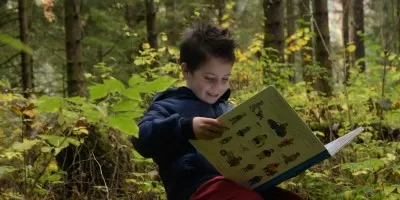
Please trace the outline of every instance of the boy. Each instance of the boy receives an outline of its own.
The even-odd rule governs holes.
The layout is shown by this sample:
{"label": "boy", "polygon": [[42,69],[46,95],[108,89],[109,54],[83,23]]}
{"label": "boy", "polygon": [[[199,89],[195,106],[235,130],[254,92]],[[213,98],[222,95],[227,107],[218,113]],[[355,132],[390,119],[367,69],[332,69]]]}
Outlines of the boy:
{"label": "boy", "polygon": [[271,189],[260,194],[242,187],[226,179],[189,143],[188,139],[198,139],[209,140],[220,137],[225,127],[217,118],[232,108],[227,102],[230,94],[229,85],[229,78],[235,59],[234,51],[236,44],[228,30],[206,23],[201,23],[186,31],[183,36],[183,40],[180,47],[180,56],[181,70],[186,81],[186,86],[167,90],[160,93],[155,96],[152,103],[139,124],[139,138],[132,138],[132,142],[138,152],[145,157],[152,158],[159,167],[159,172],[169,200],[195,200],[232,199],[261,200],[270,195],[280,194],[279,198],[293,197],[300,199],[295,194],[277,188]]}

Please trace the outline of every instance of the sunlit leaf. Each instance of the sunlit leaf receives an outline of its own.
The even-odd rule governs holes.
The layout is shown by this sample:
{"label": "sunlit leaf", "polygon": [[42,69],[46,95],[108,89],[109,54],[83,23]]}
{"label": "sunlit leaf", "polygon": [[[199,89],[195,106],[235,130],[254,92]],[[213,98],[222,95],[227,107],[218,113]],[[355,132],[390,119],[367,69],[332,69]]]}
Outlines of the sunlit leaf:
{"label": "sunlit leaf", "polygon": [[39,111],[44,112],[54,112],[59,111],[59,109],[63,108],[65,104],[64,100],[60,97],[51,97],[44,95],[45,96],[41,96],[37,101],[36,105]]}
{"label": "sunlit leaf", "polygon": [[350,51],[350,53],[355,51],[356,50],[356,46],[352,44],[350,45],[346,48],[349,53]]}
{"label": "sunlit leaf", "polygon": [[125,88],[124,86],[119,80],[112,78],[113,79],[104,80],[104,84],[108,89],[109,92],[113,93],[117,92],[121,93],[124,89]]}
{"label": "sunlit leaf", "polygon": [[76,96],[77,97],[73,97],[67,98],[67,100],[76,104],[82,105],[81,104],[85,103],[85,98]]}
{"label": "sunlit leaf", "polygon": [[304,39],[299,39],[298,38],[297,43],[299,46],[303,46],[307,44],[307,41]]}
{"label": "sunlit leaf", "polygon": [[138,83],[142,83],[145,82],[145,79],[142,77],[136,74],[134,75],[130,78],[128,82],[130,84],[128,85],[132,87],[134,86],[138,84]]}
{"label": "sunlit leaf", "polygon": [[19,151],[25,151],[30,149],[35,145],[41,142],[39,141],[41,140],[34,139],[36,140],[30,140],[24,139],[22,143],[20,142],[14,142],[12,146],[12,149]]}
{"label": "sunlit leaf", "polygon": [[108,89],[105,85],[101,84],[96,84],[96,85],[88,87],[90,96],[91,99],[94,100],[100,99],[106,97],[108,93]]}
{"label": "sunlit leaf", "polygon": [[82,108],[83,113],[86,118],[89,122],[96,122],[102,119],[102,118],[106,116],[96,108],[98,107],[95,107],[86,105],[85,104]]}
{"label": "sunlit leaf", "polygon": [[58,169],[58,165],[56,160],[52,159],[49,164],[48,163],[47,169],[51,171],[57,171]]}
{"label": "sunlit leaf", "polygon": [[21,42],[21,41],[10,36],[5,34],[0,34],[0,43],[3,43],[8,45],[14,48],[15,49],[23,51],[28,54],[32,55],[33,51],[30,47]]}
{"label": "sunlit leaf", "polygon": [[162,34],[161,38],[163,42],[164,40],[164,42],[168,41],[168,38],[166,34]]}
{"label": "sunlit leaf", "polygon": [[131,99],[139,101],[141,101],[141,97],[140,95],[141,89],[138,87],[134,87],[127,89],[122,92],[123,95],[128,98]]}
{"label": "sunlit leaf", "polygon": [[138,128],[133,119],[126,117],[116,116],[112,116],[108,118],[108,124],[112,127],[119,130],[123,133],[129,135],[137,135],[138,129]]}
{"label": "sunlit leaf", "polygon": [[111,108],[112,111],[131,111],[135,110],[138,106],[138,102],[137,101],[129,100],[125,100],[123,101],[118,103]]}
{"label": "sunlit leaf", "polygon": [[171,77],[167,76],[161,76],[163,77],[159,77],[155,80],[146,84],[148,91],[158,92],[164,90],[172,85],[176,80]]}

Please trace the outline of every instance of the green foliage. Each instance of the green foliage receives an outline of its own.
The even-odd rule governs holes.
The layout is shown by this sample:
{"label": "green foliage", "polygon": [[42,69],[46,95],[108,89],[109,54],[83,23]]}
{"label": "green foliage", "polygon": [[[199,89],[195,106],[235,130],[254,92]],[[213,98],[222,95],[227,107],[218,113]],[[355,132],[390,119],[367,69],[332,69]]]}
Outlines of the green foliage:
{"label": "green foliage", "polygon": [[[355,62],[346,85],[342,84],[344,77],[342,64],[337,64],[342,58],[344,53],[354,53],[357,49],[352,43],[340,48],[339,55],[331,55],[331,60],[336,63],[335,68],[336,74],[333,95],[328,98],[322,97],[311,87],[324,69],[319,63],[313,63],[311,42],[314,35],[309,28],[300,28],[285,40],[286,47],[284,58],[292,54],[300,55],[302,64],[291,65],[283,62],[274,49],[263,47],[262,25],[248,21],[262,21],[263,13],[258,1],[239,1],[227,0],[221,16],[217,16],[215,4],[208,1],[192,2],[188,1],[176,2],[173,12],[162,7],[165,2],[157,1],[158,13],[157,19],[158,49],[152,49],[146,40],[145,7],[142,1],[85,1],[81,17],[85,37],[82,41],[82,51],[84,55],[88,96],[63,98],[64,90],[65,71],[64,44],[62,1],[54,1],[54,8],[43,7],[46,12],[54,12],[54,20],[49,20],[45,17],[36,17],[31,22],[31,48],[24,45],[18,40],[9,35],[18,35],[17,28],[12,26],[1,29],[10,34],[0,34],[0,42],[4,44],[1,60],[6,60],[21,50],[32,55],[34,48],[35,89],[39,98],[26,99],[18,93],[19,71],[16,60],[11,61],[1,67],[1,78],[7,78],[8,82],[0,82],[0,199],[57,199],[57,193],[68,184],[67,173],[55,159],[68,149],[76,149],[76,158],[83,156],[82,149],[86,149],[92,141],[95,145],[91,152],[107,152],[101,156],[88,155],[91,169],[101,166],[104,173],[85,172],[88,177],[102,179],[75,198],[106,198],[107,193],[113,199],[125,198],[138,199],[166,199],[164,189],[157,173],[157,167],[152,160],[141,157],[131,146],[129,138],[138,134],[137,122],[150,102],[153,94],[170,86],[180,86],[183,82],[178,63],[179,51],[176,45],[177,37],[184,26],[196,19],[220,20],[221,26],[233,28],[240,47],[235,52],[237,59],[231,77],[231,103],[239,104],[270,83],[276,85],[289,102],[310,126],[318,137],[325,142],[342,135],[356,126],[364,125],[367,129],[352,145],[347,147],[338,155],[286,182],[282,186],[298,192],[310,199],[400,199],[399,131],[400,107],[400,76],[398,64],[400,57],[397,53],[384,51],[379,37],[364,34],[367,56]],[[33,16],[43,16],[42,6],[33,6],[30,11]],[[366,61],[369,65],[363,74],[355,68],[362,61]],[[110,178],[121,169],[125,170],[126,176],[115,179]],[[125,157],[124,152],[133,157],[121,162],[119,158],[112,159],[108,157]],[[302,73],[296,82],[290,80],[300,68]],[[74,161],[73,166],[85,167],[84,161]],[[107,174],[109,165],[115,166],[113,173]],[[1,7],[7,20],[9,10]],[[90,196],[90,190],[95,190],[96,197]],[[168,21],[171,14],[175,17],[173,22]],[[296,20],[302,24],[310,24],[302,20]],[[122,186],[117,184],[118,180],[123,182]],[[103,185],[103,179],[110,185]],[[86,183],[81,179],[76,182]],[[81,178],[86,174],[78,174]]]}
{"label": "green foliage", "polygon": [[[138,129],[135,120],[141,116],[145,105],[143,99],[152,96],[155,91],[163,90],[175,83],[175,79],[165,76],[161,76],[149,82],[142,76],[136,75],[129,78],[129,84],[125,84],[112,77],[88,87],[90,97],[74,97],[66,98],[44,95],[37,99],[28,100],[19,95],[10,93],[0,93],[0,138],[0,180],[12,177],[15,183],[23,184],[27,187],[21,187],[17,194],[27,193],[34,196],[48,195],[51,190],[52,185],[62,185],[65,181],[65,172],[59,168],[55,158],[62,151],[68,147],[81,147],[92,133],[92,127],[104,132],[116,132],[125,135],[124,139],[128,141],[130,136],[137,135]],[[126,183],[137,190],[139,196],[157,195],[162,196],[164,192],[161,183],[153,180],[155,175],[150,176],[143,170],[148,169],[149,163],[155,167],[154,163],[141,157],[136,152],[131,155],[136,157],[134,161],[140,170],[127,179]],[[24,164],[25,159],[36,157],[36,161],[30,164]],[[96,186],[95,189],[104,190],[104,186]],[[139,179],[138,174],[145,178]],[[1,194],[6,197],[6,193]],[[24,180],[28,180],[25,184]]]}
{"label": "green foliage", "polygon": [[27,46],[19,40],[12,37],[8,35],[4,34],[0,34],[0,42],[8,45],[18,50],[20,50],[24,52],[32,55],[33,51],[31,48],[32,47]]}

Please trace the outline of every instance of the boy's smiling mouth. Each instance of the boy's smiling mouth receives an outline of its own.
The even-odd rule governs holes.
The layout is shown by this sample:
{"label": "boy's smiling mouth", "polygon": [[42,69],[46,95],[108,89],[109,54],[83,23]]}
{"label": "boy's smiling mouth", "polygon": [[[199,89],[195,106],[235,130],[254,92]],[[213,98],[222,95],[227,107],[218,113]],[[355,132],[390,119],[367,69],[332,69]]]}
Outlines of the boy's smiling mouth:
{"label": "boy's smiling mouth", "polygon": [[212,97],[218,97],[218,94],[214,94],[207,92],[207,96],[208,95]]}

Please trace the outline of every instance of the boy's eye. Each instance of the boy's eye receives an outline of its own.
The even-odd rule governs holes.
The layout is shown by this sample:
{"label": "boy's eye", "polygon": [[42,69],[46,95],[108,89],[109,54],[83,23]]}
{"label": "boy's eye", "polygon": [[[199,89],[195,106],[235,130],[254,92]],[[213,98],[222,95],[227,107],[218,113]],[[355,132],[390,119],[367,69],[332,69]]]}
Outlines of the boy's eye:
{"label": "boy's eye", "polygon": [[215,80],[215,78],[209,77],[205,77],[206,80],[213,81]]}

